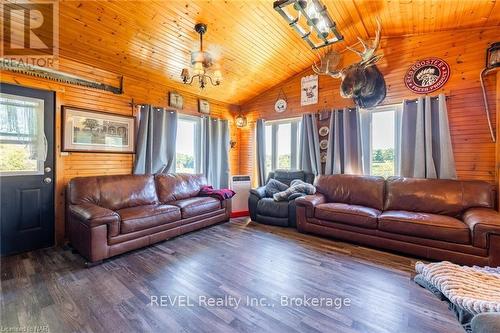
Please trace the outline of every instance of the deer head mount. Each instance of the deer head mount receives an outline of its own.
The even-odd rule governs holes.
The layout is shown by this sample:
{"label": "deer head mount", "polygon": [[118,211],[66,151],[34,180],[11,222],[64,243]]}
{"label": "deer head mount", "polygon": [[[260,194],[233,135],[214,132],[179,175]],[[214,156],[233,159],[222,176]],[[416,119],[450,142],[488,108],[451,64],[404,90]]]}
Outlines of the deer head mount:
{"label": "deer head mount", "polygon": [[[359,62],[352,64],[345,68],[341,69],[336,68],[340,59],[340,55],[334,51],[330,51],[324,54],[320,59],[320,65],[315,63],[312,67],[313,71],[319,75],[329,75],[335,78],[341,78],[342,82],[340,88],[340,93],[343,98],[352,98],[357,106],[364,108],[368,108],[373,107],[379,104],[385,99],[386,93],[386,84],[383,76],[375,64],[383,56],[375,54],[379,46],[380,40],[381,25],[379,20],[377,20],[377,29],[374,40],[371,44],[358,37],[359,42],[363,47],[363,51],[348,47],[349,50],[357,54],[362,59]],[[337,59],[337,61],[332,61],[332,59]]]}

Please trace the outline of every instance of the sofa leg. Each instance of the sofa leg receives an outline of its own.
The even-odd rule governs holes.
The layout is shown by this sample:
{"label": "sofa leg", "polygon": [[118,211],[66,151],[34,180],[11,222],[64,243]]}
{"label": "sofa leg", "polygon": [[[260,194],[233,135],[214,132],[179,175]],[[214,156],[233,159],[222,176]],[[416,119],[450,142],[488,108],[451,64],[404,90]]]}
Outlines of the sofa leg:
{"label": "sofa leg", "polygon": [[86,261],[85,264],[85,268],[89,268],[99,265],[103,263],[103,260],[99,260],[97,261],[92,262]]}

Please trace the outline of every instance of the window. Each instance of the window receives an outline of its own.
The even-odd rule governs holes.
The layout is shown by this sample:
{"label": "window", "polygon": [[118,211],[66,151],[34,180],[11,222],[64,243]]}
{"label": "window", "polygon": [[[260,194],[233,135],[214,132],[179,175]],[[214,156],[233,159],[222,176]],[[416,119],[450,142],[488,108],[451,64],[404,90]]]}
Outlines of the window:
{"label": "window", "polygon": [[176,146],[175,167],[175,171],[179,173],[196,173],[200,171],[197,151],[197,143],[199,140],[199,122],[198,118],[181,115],[179,115],[177,127]]}
{"label": "window", "polygon": [[401,106],[397,105],[393,105],[391,106],[385,106],[377,107],[369,111],[371,114],[371,136],[370,140],[371,144],[370,155],[370,173],[371,175],[387,177],[396,175],[397,171],[396,150],[396,120],[397,112]]}
{"label": "window", "polygon": [[0,175],[5,176],[43,174],[43,170],[47,146],[44,134],[44,104],[43,100],[33,98],[17,96],[2,93],[0,96]]}
{"label": "window", "polygon": [[300,119],[290,119],[288,120],[266,122],[265,131],[266,167],[266,172],[278,169],[297,169],[299,164],[298,159],[298,151],[300,132]]}

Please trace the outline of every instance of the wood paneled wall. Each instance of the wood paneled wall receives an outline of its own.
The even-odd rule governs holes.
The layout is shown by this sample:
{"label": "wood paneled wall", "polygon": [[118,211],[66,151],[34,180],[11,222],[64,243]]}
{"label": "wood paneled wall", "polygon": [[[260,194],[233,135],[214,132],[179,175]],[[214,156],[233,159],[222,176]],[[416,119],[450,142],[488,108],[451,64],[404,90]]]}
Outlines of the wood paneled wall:
{"label": "wood paneled wall", "polygon": [[[115,174],[128,174],[132,173],[134,154],[96,153],[70,153],[66,156],[61,156],[61,105],[68,105],[93,110],[133,116],[134,112],[129,104],[133,98],[136,103],[145,103],[166,107],[169,88],[170,87],[145,80],[144,81],[124,76],[124,94],[118,95],[107,92],[54,82],[33,77],[2,71],[1,76],[2,82],[42,89],[56,91],[55,137],[56,165],[55,185],[56,189],[56,239],[59,244],[64,240],[64,193],[65,187],[69,180],[78,176],[108,175]],[[119,82],[118,75],[72,61],[61,59],[59,70],[115,85]],[[212,116],[230,120],[230,127],[231,139],[236,141],[238,135],[233,119],[237,106],[210,100]],[[197,96],[190,93],[180,92],[184,98],[184,109],[178,111],[181,113],[197,115]],[[230,171],[235,174],[239,168],[239,153],[238,148],[230,150]]]}
{"label": "wood paneled wall", "polygon": [[[485,114],[479,79],[479,74],[485,64],[485,51],[489,43],[498,41],[498,29],[474,29],[383,39],[379,50],[385,55],[378,65],[384,75],[388,90],[387,96],[383,104],[399,103],[404,100],[418,97],[404,86],[403,78],[410,65],[417,60],[432,56],[441,58],[447,61],[451,68],[451,78],[442,90],[430,94],[436,95],[442,92],[451,97],[448,102],[448,109],[451,132],[458,177],[462,179],[479,179],[493,182],[495,178],[495,144],[491,141]],[[250,125],[240,131],[240,174],[254,174],[254,152],[255,148],[254,135],[255,119],[262,118],[267,120],[300,116],[301,114],[331,108],[339,108],[353,105],[350,99],[343,99],[339,93],[340,80],[325,76],[319,77],[319,104],[300,107],[300,78],[313,72],[307,70],[241,105],[242,110],[248,118]],[[494,121],[496,110],[496,75],[489,75],[486,80],[491,113]],[[274,113],[274,104],[281,88],[288,98],[288,110],[282,114]],[[344,66],[357,60],[357,55],[346,50],[343,62]]]}

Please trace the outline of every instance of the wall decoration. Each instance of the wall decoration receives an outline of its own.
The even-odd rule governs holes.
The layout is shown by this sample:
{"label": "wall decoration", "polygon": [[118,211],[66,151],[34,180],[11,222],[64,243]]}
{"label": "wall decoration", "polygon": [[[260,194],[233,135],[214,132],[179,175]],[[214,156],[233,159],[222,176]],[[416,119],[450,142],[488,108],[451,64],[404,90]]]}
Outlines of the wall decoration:
{"label": "wall decoration", "polygon": [[277,99],[274,106],[275,111],[279,113],[286,111],[288,105],[287,98],[283,90],[283,89],[280,88]]}
{"label": "wall decoration", "polygon": [[287,107],[287,101],[285,99],[279,98],[281,99],[276,100],[275,105],[274,107],[276,112],[281,113],[285,111],[286,111]]}
{"label": "wall decoration", "polygon": [[304,106],[318,103],[318,75],[309,75],[311,76],[306,76],[301,79],[301,106]]}
{"label": "wall decoration", "polygon": [[329,146],[328,141],[327,139],[324,139],[320,141],[320,149],[322,150],[326,150],[328,147]]}
{"label": "wall decoration", "polygon": [[316,74],[325,75],[341,79],[340,94],[343,98],[352,98],[355,104],[362,108],[371,108],[377,106],[385,99],[387,90],[385,80],[383,75],[375,64],[383,55],[375,55],[380,43],[381,22],[377,19],[377,29],[375,33],[375,39],[371,45],[359,37],[357,38],[363,47],[363,52],[350,47],[346,48],[358,55],[361,59],[360,61],[342,69],[336,69],[336,66],[330,66],[331,54],[327,53],[320,58],[320,65],[315,64],[311,67]]}
{"label": "wall decoration", "polygon": [[450,76],[450,67],[445,61],[439,58],[432,57],[415,62],[407,72],[404,78],[405,85],[413,92],[419,94],[427,94],[442,88],[448,80]]}
{"label": "wall decoration", "polygon": [[183,109],[183,98],[179,93],[175,92],[169,92],[169,99],[168,103],[169,107],[171,107],[177,109]]}
{"label": "wall decoration", "polygon": [[325,137],[323,136],[327,136],[329,133],[329,128],[326,126],[322,126],[319,130],[319,135]]}
{"label": "wall decoration", "polygon": [[320,155],[320,162],[322,163],[326,163],[327,157],[327,153],[325,152],[321,152]]}
{"label": "wall decoration", "polygon": [[210,105],[208,101],[203,99],[198,99],[198,109],[199,113],[200,113],[208,115],[210,114]]}
{"label": "wall decoration", "polygon": [[19,73],[68,84],[76,85],[99,90],[107,91],[119,95],[123,94],[123,75],[119,79],[119,87],[113,86],[100,82],[95,81],[78,76],[77,75],[57,70],[51,68],[32,65],[26,62],[22,62],[11,59],[2,59],[0,61],[0,69]]}
{"label": "wall decoration", "polygon": [[62,110],[62,151],[93,152],[99,152],[134,153],[135,147],[135,117],[118,115],[110,113],[93,111],[63,105]]}

